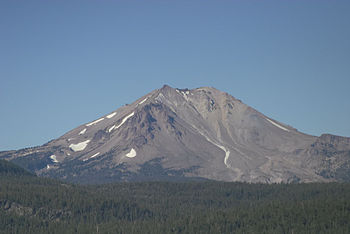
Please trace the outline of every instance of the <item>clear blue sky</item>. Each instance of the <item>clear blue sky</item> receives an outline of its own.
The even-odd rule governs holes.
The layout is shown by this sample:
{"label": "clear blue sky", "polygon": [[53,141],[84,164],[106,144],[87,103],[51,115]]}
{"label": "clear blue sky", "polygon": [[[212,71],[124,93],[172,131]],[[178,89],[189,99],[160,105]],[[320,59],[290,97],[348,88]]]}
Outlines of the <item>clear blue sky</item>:
{"label": "clear blue sky", "polygon": [[136,1],[87,0],[75,1],[1,0],[0,8],[0,150],[15,149],[43,144],[82,124],[114,110],[165,84],[181,88],[194,88],[202,86],[211,86],[227,92],[270,117],[292,126],[303,132],[314,135],[325,133],[350,136],[350,1],[325,1],[321,0],[271,1],[220,1],[216,0]]}

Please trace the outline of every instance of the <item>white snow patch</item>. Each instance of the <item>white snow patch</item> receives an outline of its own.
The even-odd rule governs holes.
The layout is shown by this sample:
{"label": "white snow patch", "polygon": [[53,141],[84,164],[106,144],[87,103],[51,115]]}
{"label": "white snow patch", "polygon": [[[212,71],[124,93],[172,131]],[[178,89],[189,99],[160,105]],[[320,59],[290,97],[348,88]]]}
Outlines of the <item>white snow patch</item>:
{"label": "white snow patch", "polygon": [[132,148],[129,153],[128,153],[124,156],[131,158],[135,157],[137,153],[136,152],[133,148]]}
{"label": "white snow patch", "polygon": [[109,119],[115,116],[116,114],[116,112],[114,112],[110,114],[105,117]]}
{"label": "white snow patch", "polygon": [[50,167],[47,163],[47,169],[50,169]]}
{"label": "white snow patch", "polygon": [[[216,143],[211,140],[206,136],[200,132],[200,134],[201,134],[210,142],[216,146],[221,149],[225,152],[224,165],[225,163],[226,167],[232,170],[237,174],[236,179],[237,177],[237,181],[243,174],[243,173],[240,168],[235,168],[228,164],[228,160],[230,155],[230,151],[228,150],[223,146]],[[239,152],[243,155],[240,151],[237,152]]]}
{"label": "white snow patch", "polygon": [[196,128],[195,127],[200,134],[206,138],[206,140],[223,150],[225,153],[224,164],[225,164],[227,168],[231,168],[231,167],[227,162],[228,159],[230,154],[230,151],[228,150],[223,146],[218,144],[213,141],[208,137]]}
{"label": "white snow patch", "polygon": [[55,155],[51,155],[50,158],[53,162],[58,163],[59,162],[56,157]]}
{"label": "white snow patch", "polygon": [[90,159],[95,157],[99,155],[101,153],[99,152],[93,155],[88,158],[83,159],[84,162],[89,160]]}
{"label": "white snow patch", "polygon": [[70,153],[67,153],[68,156],[70,156]]}
{"label": "white snow patch", "polygon": [[[228,150],[223,146],[218,144],[213,141],[207,136],[204,134],[198,129],[194,126],[192,125],[200,134],[206,138],[206,140],[213,144],[224,151],[225,153],[224,163],[226,166],[228,168],[234,171],[237,175],[237,181],[243,174],[243,173],[239,168],[235,168],[228,164],[228,160],[230,155],[230,151]],[[239,152],[243,155],[240,151],[237,152]]]}
{"label": "white snow patch", "polygon": [[72,144],[69,146],[72,150],[76,152],[77,151],[81,151],[85,149],[87,145],[90,141],[91,140],[86,140],[86,141],[78,143],[79,144]]}
{"label": "white snow patch", "polygon": [[[228,162],[229,157],[230,155],[230,151],[228,150],[223,146],[218,144],[212,140],[205,134],[200,131],[196,126],[192,125],[192,127],[198,131],[198,133],[205,137],[207,141],[213,144],[224,151],[225,153],[224,163],[226,167],[232,170],[237,174],[236,179],[237,180],[239,180],[243,174],[244,173],[240,170],[242,169],[232,167]],[[235,148],[233,149],[244,155],[242,152]]]}
{"label": "white snow patch", "polygon": [[285,131],[289,132],[291,131],[286,128],[278,124],[271,120],[266,118],[266,120],[270,122],[272,124],[281,129]]}
{"label": "white snow patch", "polygon": [[230,151],[228,150],[223,146],[216,144],[218,147],[222,149],[225,153],[224,164],[229,168],[230,167],[228,163],[227,162],[228,159],[230,154]]}
{"label": "white snow patch", "polygon": [[186,91],[186,93],[182,91],[183,96],[187,102],[188,100],[187,92],[189,91]]}
{"label": "white snow patch", "polygon": [[135,114],[134,113],[133,111],[132,113],[123,118],[122,122],[118,125],[114,125],[108,129],[108,132],[110,132],[114,129],[117,129],[122,125],[131,117]]}
{"label": "white snow patch", "polygon": [[128,115],[125,117],[124,118],[120,124],[115,127],[117,129],[122,125],[131,117],[135,114],[134,113],[133,111],[132,113]]}
{"label": "white snow patch", "polygon": [[181,93],[180,92],[177,88],[176,91],[177,93]]}
{"label": "white snow patch", "polygon": [[95,154],[90,157],[90,159],[95,157],[99,155],[101,153],[99,152]]}
{"label": "white snow patch", "polygon": [[78,135],[83,135],[86,131],[87,129],[86,128],[84,129],[78,133],[80,134]]}
{"label": "white snow patch", "polygon": [[143,104],[148,98],[146,98],[140,102],[139,105]]}
{"label": "white snow patch", "polygon": [[228,169],[229,167],[230,169],[230,165],[227,162],[228,159],[230,154],[230,151],[228,150],[223,146],[216,143],[212,141],[206,136],[205,137],[206,139],[213,144],[224,151],[225,153],[224,163]]}
{"label": "white snow patch", "polygon": [[191,93],[188,91],[184,92],[188,95]]}
{"label": "white snow patch", "polygon": [[95,124],[103,120],[104,120],[104,118],[100,118],[100,119],[94,121],[88,124],[86,124],[86,126],[90,126]]}
{"label": "white snow patch", "polygon": [[110,132],[117,126],[115,125],[114,125],[108,129],[108,132]]}

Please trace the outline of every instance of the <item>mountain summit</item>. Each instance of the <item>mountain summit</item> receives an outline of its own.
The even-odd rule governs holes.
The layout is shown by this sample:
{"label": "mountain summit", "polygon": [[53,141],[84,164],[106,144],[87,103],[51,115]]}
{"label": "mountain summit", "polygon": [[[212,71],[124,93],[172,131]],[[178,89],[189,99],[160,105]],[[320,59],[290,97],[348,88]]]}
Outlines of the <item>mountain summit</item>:
{"label": "mountain summit", "polygon": [[226,93],[213,88],[206,87],[194,89],[178,89],[165,85],[161,89],[155,90],[137,100],[91,122],[81,125],[60,137],[41,146],[15,151],[0,152],[0,157],[11,161],[39,175],[53,177],[81,183],[100,183],[118,181],[207,179],[225,181],[238,181],[272,183],[348,181],[350,180],[350,138],[328,135],[317,137],[304,134],[289,126],[268,117],[250,107]]}

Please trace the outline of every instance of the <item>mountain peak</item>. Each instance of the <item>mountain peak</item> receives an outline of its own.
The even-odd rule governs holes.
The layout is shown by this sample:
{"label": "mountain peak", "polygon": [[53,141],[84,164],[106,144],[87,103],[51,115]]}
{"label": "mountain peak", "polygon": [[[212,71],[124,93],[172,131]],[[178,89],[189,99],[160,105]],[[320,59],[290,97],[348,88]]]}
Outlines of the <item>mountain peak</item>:
{"label": "mountain peak", "polygon": [[166,84],[164,84],[162,88],[159,90],[165,90],[174,89],[172,87]]}
{"label": "mountain peak", "polygon": [[172,88],[170,85],[166,84],[164,84],[162,88]]}
{"label": "mountain peak", "polygon": [[[269,118],[226,93],[211,87],[204,87],[192,89],[184,88],[173,88],[165,84],[162,88],[153,91],[133,102],[95,120],[77,127],[58,138],[42,146],[23,150],[0,153],[0,158],[6,158],[40,175],[56,177],[74,182],[87,183],[100,183],[116,181],[145,180],[181,180],[195,178],[229,181],[262,182],[266,183],[285,182],[298,182],[345,180],[344,171],[349,171],[350,140],[324,135],[319,138],[301,133],[289,126]],[[334,160],[335,166],[328,166]]]}

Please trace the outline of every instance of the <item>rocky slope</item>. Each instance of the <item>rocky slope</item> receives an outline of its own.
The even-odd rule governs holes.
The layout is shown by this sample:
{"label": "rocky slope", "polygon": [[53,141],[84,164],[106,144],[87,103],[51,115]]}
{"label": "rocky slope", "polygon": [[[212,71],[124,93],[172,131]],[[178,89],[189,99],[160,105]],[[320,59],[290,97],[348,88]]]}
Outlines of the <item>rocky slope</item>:
{"label": "rocky slope", "polygon": [[0,157],[11,161],[39,175],[59,178],[81,183],[100,183],[116,181],[207,179],[226,181],[237,181],[270,183],[279,182],[307,182],[350,181],[350,138],[327,135],[317,137],[304,134],[289,126],[267,117],[228,94],[212,88],[204,87],[191,90],[185,89],[176,89],[165,86],[142,97],[134,102],[89,123],[81,125],[58,138],[42,146],[15,151],[0,152]]}

